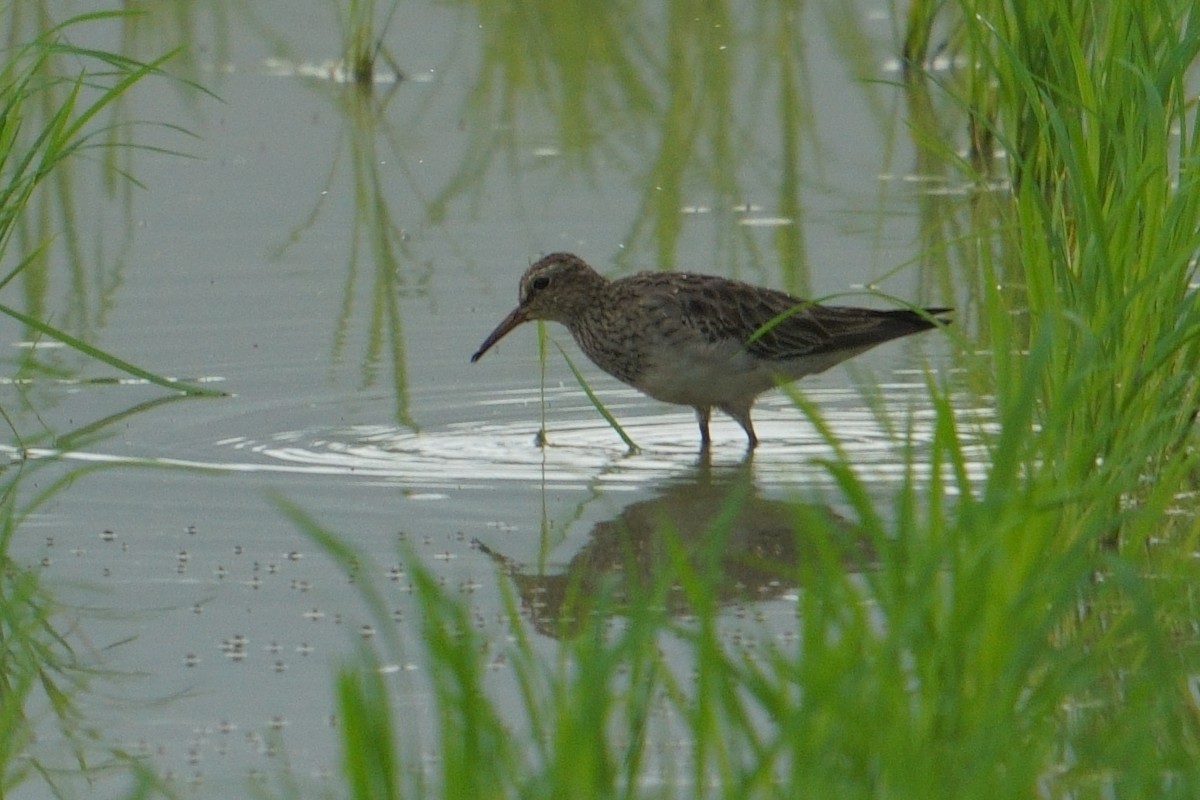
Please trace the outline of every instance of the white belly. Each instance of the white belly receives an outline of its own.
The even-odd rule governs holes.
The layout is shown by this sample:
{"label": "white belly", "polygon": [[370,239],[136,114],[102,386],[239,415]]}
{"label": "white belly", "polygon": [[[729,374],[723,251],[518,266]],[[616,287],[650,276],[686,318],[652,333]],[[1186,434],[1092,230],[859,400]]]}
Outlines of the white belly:
{"label": "white belly", "polygon": [[637,388],[650,396],[665,402],[703,407],[724,405],[754,397],[782,382],[790,382],[805,376],[821,372],[856,354],[858,350],[820,353],[789,361],[764,361],[750,355],[734,343],[715,345],[679,347],[672,350],[670,359],[658,358],[638,375]]}

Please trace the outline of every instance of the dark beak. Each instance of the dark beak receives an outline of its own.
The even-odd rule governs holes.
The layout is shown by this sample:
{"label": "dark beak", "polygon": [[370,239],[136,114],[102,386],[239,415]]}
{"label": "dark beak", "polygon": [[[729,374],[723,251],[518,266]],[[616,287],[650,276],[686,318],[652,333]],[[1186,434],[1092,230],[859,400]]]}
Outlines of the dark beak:
{"label": "dark beak", "polygon": [[529,319],[523,308],[519,307],[511,312],[484,341],[470,359],[472,363],[478,361],[484,354],[489,349],[512,330]]}

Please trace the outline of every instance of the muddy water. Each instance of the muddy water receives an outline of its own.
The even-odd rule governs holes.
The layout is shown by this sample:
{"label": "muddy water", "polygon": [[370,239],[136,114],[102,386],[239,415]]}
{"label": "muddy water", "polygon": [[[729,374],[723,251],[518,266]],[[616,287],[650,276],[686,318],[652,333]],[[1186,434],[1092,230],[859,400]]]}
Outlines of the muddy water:
{"label": "muddy water", "polygon": [[[612,276],[655,267],[714,272],[843,302],[886,305],[866,288],[922,304],[958,305],[961,330],[970,330],[969,304],[945,248],[932,247],[964,201],[914,150],[906,126],[913,98],[883,83],[894,44],[885,5],[846,11],[842,3],[758,5],[720,19],[614,18],[608,34],[570,46],[571,27],[526,30],[471,4],[404,4],[383,39],[403,78],[382,77],[369,93],[337,82],[337,19],[326,3],[220,3],[99,25],[77,35],[146,59],[182,42],[174,70],[219,95],[219,102],[177,82],[149,81],[130,94],[124,117],[185,126],[197,139],[154,127],[132,129],[145,140],[195,157],[122,150],[123,165],[143,186],[112,186],[98,162],[77,161],[54,218],[69,228],[26,293],[61,326],[144,367],[222,388],[225,398],[176,400],[38,338],[11,322],[0,325],[13,376],[0,390],[14,428],[6,488],[27,513],[9,549],[18,561],[36,566],[65,611],[55,624],[79,632],[82,653],[109,672],[79,696],[90,725],[201,796],[222,796],[247,778],[289,771],[321,783],[337,770],[332,671],[371,630],[356,587],[277,508],[280,496],[298,504],[367,555],[389,595],[400,636],[413,642],[413,611],[400,554],[408,547],[475,608],[482,629],[502,638],[501,583],[537,592],[596,561],[608,531],[680,507],[700,512],[729,480],[748,481],[762,524],[744,535],[746,548],[777,546],[782,501],[798,501],[843,514],[820,460],[832,452],[813,424],[781,394],[764,397],[754,415],[763,445],[746,461],[743,434],[732,420],[715,420],[712,459],[700,460],[692,411],[657,404],[589,369],[587,377],[642,450],[633,456],[591,406],[553,347],[543,385],[533,326],[515,333],[475,366],[467,358],[515,300],[517,277],[530,260],[549,250],[572,249]],[[904,430],[918,451],[932,436],[925,372],[954,382],[956,345],[937,333],[891,344],[803,385],[881,499],[904,477]],[[795,587],[775,586],[730,602],[735,625],[779,633],[793,624]],[[50,726],[31,754],[44,763],[71,768],[75,753]],[[416,680],[402,712],[433,740],[429,702]],[[961,394],[963,413],[987,424],[975,398]],[[891,429],[864,402],[864,393],[897,424]],[[568,335],[552,326],[548,332],[574,354]],[[33,779],[20,792],[39,797],[46,788]],[[549,446],[534,443],[544,424]]]}

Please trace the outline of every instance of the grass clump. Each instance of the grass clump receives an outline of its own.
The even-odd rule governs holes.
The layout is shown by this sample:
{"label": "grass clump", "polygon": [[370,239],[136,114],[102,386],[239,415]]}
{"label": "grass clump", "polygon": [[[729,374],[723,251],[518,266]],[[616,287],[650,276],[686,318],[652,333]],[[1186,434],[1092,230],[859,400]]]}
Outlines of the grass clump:
{"label": "grass clump", "polygon": [[[1194,376],[1200,361],[1200,302],[1192,288],[1200,236],[1200,138],[1186,80],[1200,48],[1200,21],[1190,3],[1079,4],[1062,0],[1038,4],[958,3],[950,8],[959,18],[969,72],[958,96],[979,136],[1001,150],[1013,188],[1005,233],[1021,256],[1021,303],[1015,306],[984,234],[979,255],[1000,432],[992,447],[988,479],[979,487],[965,485],[951,523],[947,565],[967,622],[950,684],[976,695],[1003,687],[1012,703],[992,709],[998,723],[1043,720],[1020,740],[1033,757],[1029,788],[1051,796],[1188,796],[1196,791],[1197,705],[1189,687],[1198,663],[1194,624],[1195,509],[1190,504],[1196,470],[1194,418],[1200,396]],[[936,630],[944,636],[953,617],[940,617]],[[1022,714],[1033,701],[1042,707],[1037,717]],[[1062,756],[1056,765],[1045,756],[1056,749]],[[948,464],[961,471],[950,448]]]}
{"label": "grass clump", "polygon": [[[162,67],[173,54],[145,63],[114,53],[75,46],[68,40],[71,29],[122,16],[115,12],[96,12],[75,16],[40,33],[32,40],[4,52],[0,64],[0,264],[9,267],[0,277],[0,291],[10,284],[40,257],[50,242],[25,242],[24,214],[33,197],[65,163],[98,148],[122,146],[111,138],[114,130],[100,122],[102,115],[136,84],[150,76],[165,77]],[[219,391],[177,380],[140,368],[56,326],[35,313],[29,313],[0,302],[0,312],[28,327],[33,337],[47,336],[122,372],[171,390],[196,395],[221,395]],[[68,75],[59,72],[59,63],[66,58],[78,65]]]}
{"label": "grass clump", "polygon": [[[1148,2],[1086,10],[1063,0],[980,13],[979,24],[969,28],[971,51],[978,61],[974,82],[986,82],[996,96],[996,115],[975,122],[990,129],[1007,156],[1013,187],[1012,230],[1023,258],[1029,329],[1021,332],[1004,319],[1012,310],[998,297],[990,298],[1000,411],[1033,403],[1036,436],[1005,430],[1020,454],[1010,466],[1047,483],[1038,490],[1066,516],[1065,530],[1114,545],[1142,546],[1160,524],[1160,515],[1183,488],[1194,461],[1188,446],[1200,389],[1192,376],[1200,359],[1200,299],[1191,289],[1200,241],[1200,136],[1187,96],[1187,72],[1200,50],[1200,20],[1188,2]],[[1030,348],[1043,361],[1032,363],[1023,353]]]}

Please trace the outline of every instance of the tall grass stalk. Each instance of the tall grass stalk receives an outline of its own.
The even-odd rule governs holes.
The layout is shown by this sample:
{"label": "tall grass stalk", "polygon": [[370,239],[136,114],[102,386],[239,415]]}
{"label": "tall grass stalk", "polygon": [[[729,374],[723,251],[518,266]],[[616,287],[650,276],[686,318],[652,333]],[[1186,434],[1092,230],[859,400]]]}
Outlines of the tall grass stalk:
{"label": "tall grass stalk", "polygon": [[939,12],[945,4],[947,0],[914,0],[908,4],[905,19],[906,26],[902,51],[903,63],[913,68],[917,68],[928,61],[931,48],[935,46],[933,39],[935,22],[939,19]]}
{"label": "tall grass stalk", "polygon": [[547,345],[548,337],[544,320],[537,320],[536,324],[538,347],[539,377],[539,401],[540,425],[536,440],[539,447],[545,447],[548,442],[546,411],[547,407],[546,392]]}
{"label": "tall grass stalk", "polygon": [[338,0],[337,11],[343,38],[343,60],[350,80],[361,86],[370,86],[375,80],[378,59],[385,58],[398,76],[400,72],[383,46],[383,37],[395,14],[400,0],[393,0],[383,25],[376,29],[376,0],[348,0],[344,9]]}

